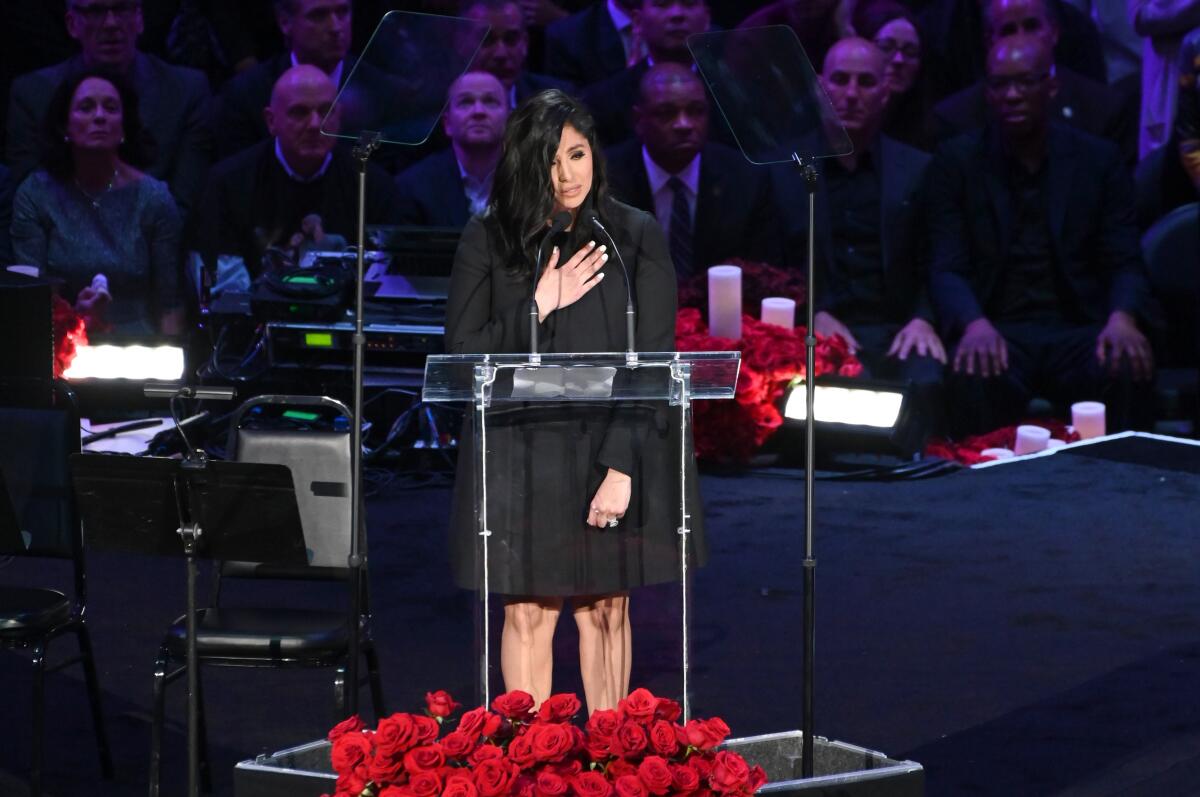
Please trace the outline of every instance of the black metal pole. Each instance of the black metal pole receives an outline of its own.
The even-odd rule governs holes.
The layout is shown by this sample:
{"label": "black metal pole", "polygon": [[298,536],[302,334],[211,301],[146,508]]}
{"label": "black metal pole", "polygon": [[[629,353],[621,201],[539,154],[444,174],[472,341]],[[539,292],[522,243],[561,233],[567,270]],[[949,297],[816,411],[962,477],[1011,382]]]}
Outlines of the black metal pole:
{"label": "black metal pole", "polygon": [[815,194],[817,186],[817,173],[812,161],[793,156],[801,169],[808,195],[808,210],[806,328],[806,361],[805,384],[806,389],[805,452],[805,548],[803,566],[804,615],[803,619],[802,756],[802,778],[810,778],[814,776],[815,625],[815,580],[816,560],[814,556],[815,393],[815,353],[816,341],[814,328],[815,256]]}
{"label": "black metal pole", "polygon": [[348,716],[358,714],[359,663],[361,642],[362,569],[365,565],[365,557],[361,554],[362,500],[362,409],[365,339],[363,318],[365,262],[365,223],[367,178],[370,159],[381,140],[380,133],[367,131],[361,134],[353,150],[353,156],[359,165],[358,190],[357,244],[355,302],[355,323],[353,339],[353,392],[351,428],[351,458],[352,466],[351,503],[351,544],[348,564],[351,573],[352,605],[352,620],[349,631],[347,679],[348,691],[346,707]]}
{"label": "black metal pole", "polygon": [[188,703],[187,708],[188,748],[188,797],[198,797],[199,791],[198,777],[199,769],[198,686],[196,635],[196,579],[197,573],[195,527],[184,530],[187,579],[187,646],[186,650]]}

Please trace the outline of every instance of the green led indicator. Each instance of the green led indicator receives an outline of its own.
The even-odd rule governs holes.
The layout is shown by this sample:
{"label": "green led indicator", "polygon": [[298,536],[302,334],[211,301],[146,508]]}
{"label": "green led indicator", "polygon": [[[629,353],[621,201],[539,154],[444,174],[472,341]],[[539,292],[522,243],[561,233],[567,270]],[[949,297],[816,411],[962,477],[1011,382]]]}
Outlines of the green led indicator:
{"label": "green led indicator", "polygon": [[316,413],[294,410],[288,410],[283,413],[283,417],[292,420],[311,422],[318,420],[320,416]]}
{"label": "green led indicator", "polygon": [[333,346],[333,337],[331,333],[309,332],[305,334],[305,345],[309,347],[317,347],[328,348]]}
{"label": "green led indicator", "polygon": [[289,275],[283,278],[284,283],[292,285],[315,285],[319,284],[317,278],[307,275]]}

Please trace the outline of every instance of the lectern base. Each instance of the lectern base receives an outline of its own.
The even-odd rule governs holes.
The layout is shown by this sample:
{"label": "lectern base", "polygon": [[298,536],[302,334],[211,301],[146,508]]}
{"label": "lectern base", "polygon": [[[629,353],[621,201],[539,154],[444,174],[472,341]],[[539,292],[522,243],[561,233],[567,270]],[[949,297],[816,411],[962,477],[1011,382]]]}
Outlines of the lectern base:
{"label": "lectern base", "polygon": [[[760,765],[766,770],[769,781],[758,794],[780,797],[795,794],[805,797],[924,797],[924,769],[915,762],[893,760],[881,753],[837,741],[815,737],[814,778],[800,779],[802,732],[796,731],[729,740],[725,747],[739,753],[751,763]],[[335,777],[330,764],[330,744],[322,740],[281,751],[272,756],[263,756],[236,764],[234,781],[236,797],[317,797],[334,792]]]}

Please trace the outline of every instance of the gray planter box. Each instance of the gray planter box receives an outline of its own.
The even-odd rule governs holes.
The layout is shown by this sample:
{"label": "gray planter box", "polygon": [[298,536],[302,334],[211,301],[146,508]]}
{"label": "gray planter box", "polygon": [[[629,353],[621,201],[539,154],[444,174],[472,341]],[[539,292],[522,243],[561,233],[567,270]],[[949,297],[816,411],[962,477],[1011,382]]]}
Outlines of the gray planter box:
{"label": "gray planter box", "polygon": [[[893,760],[881,753],[841,742],[818,737],[814,739],[814,778],[800,779],[802,734],[799,730],[779,733],[728,740],[725,747],[742,755],[749,763],[763,766],[770,780],[758,793],[778,797],[795,794],[811,797],[924,797],[924,771],[916,762]],[[330,764],[330,743],[320,740],[236,764],[234,776],[236,797],[315,797],[333,793],[336,779]]]}

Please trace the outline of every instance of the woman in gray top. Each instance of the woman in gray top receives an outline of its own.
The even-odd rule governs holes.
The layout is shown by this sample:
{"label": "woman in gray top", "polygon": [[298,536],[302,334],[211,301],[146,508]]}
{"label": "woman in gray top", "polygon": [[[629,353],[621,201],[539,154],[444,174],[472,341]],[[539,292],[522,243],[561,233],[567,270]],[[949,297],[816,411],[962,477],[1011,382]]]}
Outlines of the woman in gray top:
{"label": "woman in gray top", "polygon": [[105,274],[111,299],[98,326],[119,334],[177,334],[182,331],[183,311],[179,288],[181,219],[166,184],[139,171],[136,166],[144,162],[143,137],[135,94],[120,79],[94,72],[82,72],[63,81],[51,102],[44,125],[47,148],[40,168],[23,181],[14,198],[12,240],[15,262],[38,266],[46,277],[62,281],[61,293],[68,301],[95,306],[93,284],[96,274]]}

